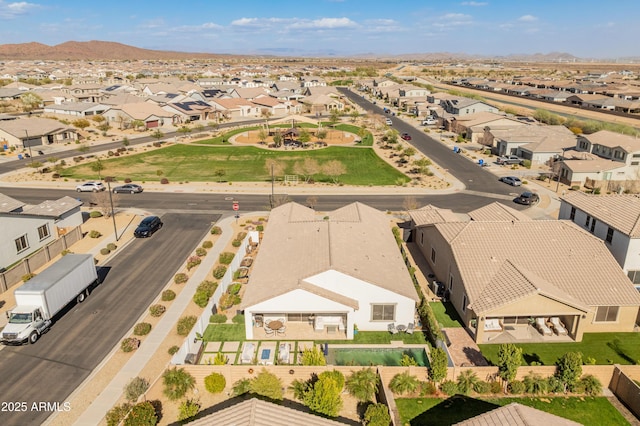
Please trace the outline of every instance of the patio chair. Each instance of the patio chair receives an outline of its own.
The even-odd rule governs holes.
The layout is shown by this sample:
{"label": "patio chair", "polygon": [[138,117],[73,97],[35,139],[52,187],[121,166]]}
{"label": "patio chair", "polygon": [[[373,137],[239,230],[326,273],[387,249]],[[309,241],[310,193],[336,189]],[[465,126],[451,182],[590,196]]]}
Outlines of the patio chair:
{"label": "patio chair", "polygon": [[395,334],[399,332],[398,331],[396,328],[395,323],[390,323],[388,326],[388,330],[391,334]]}
{"label": "patio chair", "polygon": [[253,361],[255,354],[256,347],[255,343],[249,342],[245,342],[244,346],[242,350],[241,359],[241,363],[244,364],[251,364]]}
{"label": "patio chair", "polygon": [[408,323],[406,331],[407,334],[413,334],[413,333],[415,329],[415,324],[413,323]]}
{"label": "patio chair", "polygon": [[289,364],[290,362],[290,344],[286,343],[281,343],[279,344],[278,353],[278,363],[281,364]]}
{"label": "patio chair", "polygon": [[551,317],[550,320],[553,329],[557,335],[568,335],[568,331],[567,330],[561,322],[559,317]]}
{"label": "patio chair", "polygon": [[536,320],[535,324],[537,329],[542,335],[547,336],[553,335],[553,331],[546,325],[545,318],[539,317]]}

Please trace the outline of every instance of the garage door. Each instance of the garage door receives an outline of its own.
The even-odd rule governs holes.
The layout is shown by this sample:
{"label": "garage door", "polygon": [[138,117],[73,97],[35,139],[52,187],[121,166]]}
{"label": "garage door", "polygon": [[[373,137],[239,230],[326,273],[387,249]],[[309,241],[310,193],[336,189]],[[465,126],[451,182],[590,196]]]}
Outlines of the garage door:
{"label": "garage door", "polygon": [[34,138],[24,139],[23,141],[23,145],[25,148],[28,147],[32,146],[30,147],[36,146],[43,145],[42,138],[38,137],[39,138]]}
{"label": "garage door", "polygon": [[154,121],[150,121],[146,122],[146,127],[149,128],[157,128],[159,126],[159,122],[156,120]]}

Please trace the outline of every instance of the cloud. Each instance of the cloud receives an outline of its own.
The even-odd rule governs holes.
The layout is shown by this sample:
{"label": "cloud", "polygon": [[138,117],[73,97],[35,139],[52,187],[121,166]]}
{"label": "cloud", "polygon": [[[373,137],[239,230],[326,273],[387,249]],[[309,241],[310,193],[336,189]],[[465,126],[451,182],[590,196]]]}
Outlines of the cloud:
{"label": "cloud", "polygon": [[289,28],[317,29],[327,29],[346,28],[350,28],[358,26],[355,22],[347,18],[343,17],[344,18],[324,18],[313,20],[300,20],[291,24]]}
{"label": "cloud", "polygon": [[248,18],[244,17],[231,22],[231,26],[237,28],[244,28],[253,30],[258,28],[267,31],[276,30],[280,31],[297,30],[305,29],[306,30],[325,30],[349,28],[353,28],[358,27],[358,24],[347,18],[322,18],[313,20],[298,18]]}
{"label": "cloud", "polygon": [[157,18],[155,19],[147,20],[143,22],[138,26],[141,28],[148,29],[152,29],[164,27],[165,23],[163,19],[161,18]]}
{"label": "cloud", "polygon": [[468,6],[477,7],[484,6],[488,5],[488,2],[467,1],[466,1],[464,2],[463,2],[460,4],[464,6]]}
{"label": "cloud", "polygon": [[438,18],[433,24],[433,26],[441,29],[445,29],[453,27],[458,27],[464,25],[468,25],[472,23],[473,19],[471,15],[464,14],[460,13],[448,13]]}
{"label": "cloud", "polygon": [[538,18],[532,15],[524,15],[520,17],[519,16],[518,21],[523,22],[534,22],[538,20]]}
{"label": "cloud", "polygon": [[26,2],[19,2],[7,3],[1,0],[0,1],[0,19],[12,19],[17,17],[23,15],[27,14],[30,10],[38,8],[39,6],[35,4]]}
{"label": "cloud", "polygon": [[383,32],[387,33],[392,32],[404,32],[408,29],[404,27],[397,21],[392,19],[371,19],[365,21],[362,27],[365,32],[370,33],[379,33]]}

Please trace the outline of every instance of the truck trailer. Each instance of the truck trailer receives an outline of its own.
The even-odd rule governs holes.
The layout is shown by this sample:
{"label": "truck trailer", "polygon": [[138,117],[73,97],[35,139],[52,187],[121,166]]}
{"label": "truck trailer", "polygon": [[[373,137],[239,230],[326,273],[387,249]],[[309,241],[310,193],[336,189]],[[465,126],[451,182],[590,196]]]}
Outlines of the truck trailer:
{"label": "truck trailer", "polygon": [[90,288],[98,282],[98,278],[93,256],[89,254],[67,254],[40,273],[15,290],[16,307],[7,312],[8,323],[3,330],[0,342],[7,344],[35,343],[41,335],[48,330],[52,323],[52,318],[74,299],[79,303],[83,301],[89,293]]}

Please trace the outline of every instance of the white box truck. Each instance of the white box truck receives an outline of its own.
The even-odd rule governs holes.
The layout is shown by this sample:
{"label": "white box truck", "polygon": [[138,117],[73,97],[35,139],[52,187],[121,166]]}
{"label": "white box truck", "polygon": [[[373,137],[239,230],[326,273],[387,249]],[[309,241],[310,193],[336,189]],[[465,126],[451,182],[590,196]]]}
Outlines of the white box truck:
{"label": "white box truck", "polygon": [[63,257],[20,287],[15,290],[16,307],[7,312],[8,322],[2,331],[1,342],[5,344],[20,344],[28,341],[33,344],[52,324],[52,318],[74,299],[81,303],[88,294],[91,286],[97,283],[98,278],[93,256],[89,254],[68,254]]}

